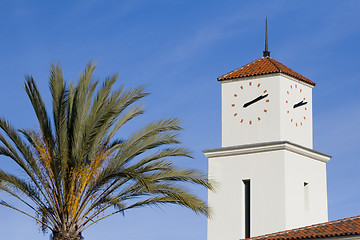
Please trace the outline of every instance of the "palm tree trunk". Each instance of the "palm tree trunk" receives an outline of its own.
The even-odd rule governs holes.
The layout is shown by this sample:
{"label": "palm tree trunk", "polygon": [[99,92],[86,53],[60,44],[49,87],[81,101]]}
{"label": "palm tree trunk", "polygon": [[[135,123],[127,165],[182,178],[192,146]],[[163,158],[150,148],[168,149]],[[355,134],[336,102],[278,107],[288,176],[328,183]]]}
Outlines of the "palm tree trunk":
{"label": "palm tree trunk", "polygon": [[57,231],[53,231],[52,233],[51,240],[83,240],[81,233],[77,234],[76,234],[69,232]]}

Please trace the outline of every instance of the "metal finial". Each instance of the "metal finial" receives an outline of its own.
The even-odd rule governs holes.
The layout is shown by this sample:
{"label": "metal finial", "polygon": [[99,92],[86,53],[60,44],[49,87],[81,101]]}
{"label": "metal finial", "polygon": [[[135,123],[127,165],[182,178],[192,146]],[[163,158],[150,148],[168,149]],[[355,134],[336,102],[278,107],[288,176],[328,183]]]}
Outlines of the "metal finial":
{"label": "metal finial", "polygon": [[267,19],[266,17],[266,21],[265,36],[265,51],[263,51],[263,57],[270,57],[270,52],[268,50],[268,39],[267,24]]}

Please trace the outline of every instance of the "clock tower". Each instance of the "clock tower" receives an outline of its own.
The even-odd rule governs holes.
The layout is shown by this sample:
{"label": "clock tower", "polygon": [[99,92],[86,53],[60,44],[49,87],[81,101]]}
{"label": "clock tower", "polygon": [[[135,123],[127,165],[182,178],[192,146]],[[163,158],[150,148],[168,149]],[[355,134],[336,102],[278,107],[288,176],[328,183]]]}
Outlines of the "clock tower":
{"label": "clock tower", "polygon": [[313,150],[312,111],[312,89],[315,83],[272,58],[267,47],[267,27],[266,30],[265,50],[262,57],[222,76],[217,79],[221,83],[222,99],[222,147],[218,149],[206,150],[205,154],[209,160],[209,178],[215,180],[217,191],[208,193],[208,201],[213,213],[208,222],[208,240],[236,240],[313,224],[328,221],[327,204],[326,163],[330,160],[330,156]]}

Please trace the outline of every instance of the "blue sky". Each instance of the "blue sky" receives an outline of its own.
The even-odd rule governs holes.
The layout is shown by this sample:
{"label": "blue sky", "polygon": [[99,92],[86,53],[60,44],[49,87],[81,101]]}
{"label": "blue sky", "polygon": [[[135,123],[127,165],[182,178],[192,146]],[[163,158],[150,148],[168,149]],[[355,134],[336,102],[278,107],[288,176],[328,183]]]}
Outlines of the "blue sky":
{"label": "blue sky", "polygon": [[[329,220],[360,215],[360,160],[359,156],[360,114],[360,42],[360,2],[356,0],[320,1],[250,1],[228,0],[217,1],[155,0],[103,1],[98,0],[60,1],[14,1],[0,1],[0,116],[4,116],[17,127],[36,127],[35,118],[23,87],[25,73],[33,75],[46,101],[49,102],[48,84],[49,66],[52,62],[61,62],[66,80],[75,81],[89,60],[97,63],[96,78],[102,79],[116,72],[120,73],[120,83],[129,86],[145,85],[151,95],[144,100],[147,108],[147,113],[137,120],[134,126],[162,117],[173,116],[180,118],[185,129],[181,137],[184,144],[193,150],[195,160],[182,160],[179,165],[207,170],[207,160],[201,150],[221,147],[220,85],[215,79],[221,75],[261,57],[264,44],[264,20],[268,16],[269,38],[269,48],[272,57],[317,83],[313,91],[314,149],[333,156],[328,165],[328,186]],[[161,209],[153,208],[139,209],[107,219],[84,232],[85,240],[95,240],[104,236],[108,239],[139,239],[206,240],[206,218],[195,214],[184,208],[169,206]],[[33,221],[11,210],[0,208],[0,239],[48,239],[48,235],[41,235]],[[0,157],[0,167],[18,172],[6,159]],[[194,188],[198,195],[206,200],[206,190]],[[9,199],[4,194],[0,194],[2,198]]]}

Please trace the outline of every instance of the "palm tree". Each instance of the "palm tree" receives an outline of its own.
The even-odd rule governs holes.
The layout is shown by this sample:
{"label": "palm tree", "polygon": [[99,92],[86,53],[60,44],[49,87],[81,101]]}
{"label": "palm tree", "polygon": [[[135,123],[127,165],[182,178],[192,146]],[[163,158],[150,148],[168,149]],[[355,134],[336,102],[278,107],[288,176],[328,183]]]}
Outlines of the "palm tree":
{"label": "palm tree", "polygon": [[207,204],[195,196],[185,187],[186,183],[197,184],[211,189],[211,185],[205,176],[197,170],[183,169],[174,166],[172,159],[176,157],[191,157],[188,150],[180,145],[177,137],[180,129],[179,121],[175,119],[166,119],[150,123],[125,138],[119,138],[119,130],[134,118],[143,113],[143,106],[136,101],[147,95],[142,86],[128,90],[121,88],[113,90],[118,74],[108,78],[101,85],[91,77],[95,67],[90,63],[80,77],[77,85],[65,84],[60,65],[52,65],[49,84],[52,97],[52,121],[46,109],[35,82],[31,76],[26,77],[25,89],[34,109],[39,125],[39,129],[15,129],[4,119],[0,117],[0,153],[14,161],[22,169],[24,179],[0,169],[0,189],[22,203],[21,208],[0,200],[0,205],[11,208],[36,220],[44,232],[48,230],[52,232],[51,239],[56,240],[75,240],[82,239],[82,231],[105,218],[133,208],[151,205],[174,204],[186,207],[197,213],[208,214]]}

